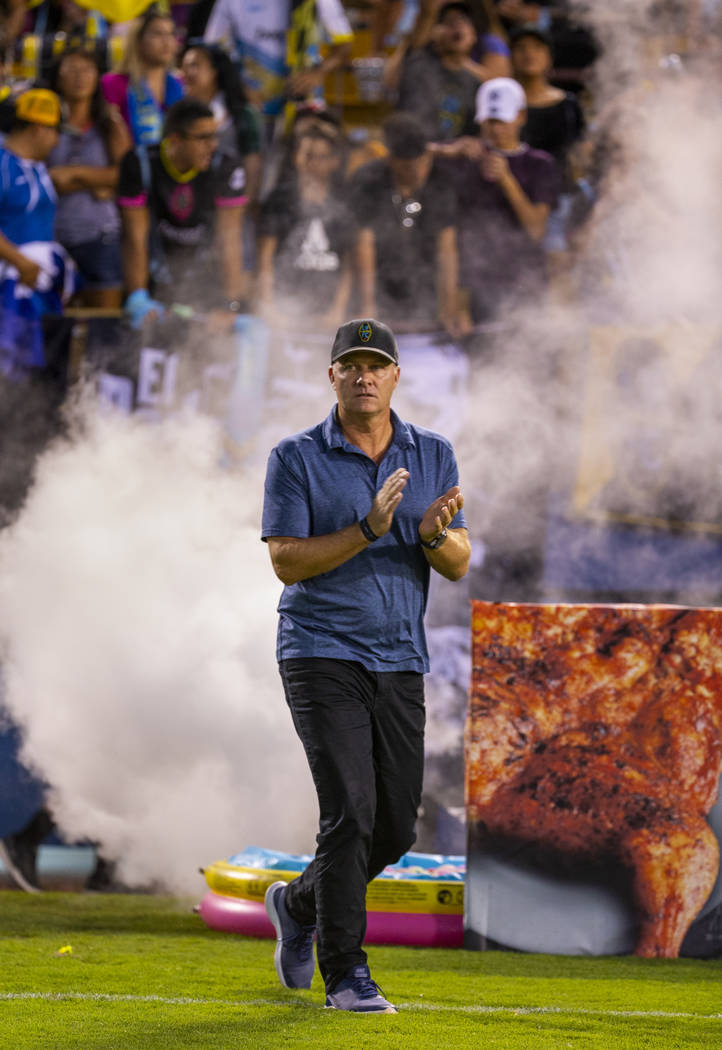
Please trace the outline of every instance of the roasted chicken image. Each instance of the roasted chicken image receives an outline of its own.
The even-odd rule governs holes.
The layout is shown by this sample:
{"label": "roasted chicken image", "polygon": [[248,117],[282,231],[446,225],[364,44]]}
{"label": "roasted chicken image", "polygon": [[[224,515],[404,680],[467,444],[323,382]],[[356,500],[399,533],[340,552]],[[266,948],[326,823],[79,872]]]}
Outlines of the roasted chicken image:
{"label": "roasted chicken image", "polygon": [[718,841],[704,818],[716,801],[722,757],[722,610],[656,606],[511,605],[474,602],[472,613],[472,683],[465,735],[467,812],[476,841],[531,845],[551,865],[594,865],[612,859],[628,877],[639,922],[636,955],[676,957],[688,928],[712,891],[719,867]]}

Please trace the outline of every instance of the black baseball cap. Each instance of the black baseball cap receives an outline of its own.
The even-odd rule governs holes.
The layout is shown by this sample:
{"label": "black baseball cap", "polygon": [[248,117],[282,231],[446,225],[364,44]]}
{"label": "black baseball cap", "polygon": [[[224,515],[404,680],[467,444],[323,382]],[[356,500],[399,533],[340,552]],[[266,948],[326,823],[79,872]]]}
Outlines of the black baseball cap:
{"label": "black baseball cap", "polygon": [[439,9],[437,15],[437,23],[442,22],[447,13],[451,10],[455,10],[464,15],[473,21],[472,9],[470,5],[462,0],[449,0],[449,2],[443,4]]}
{"label": "black baseball cap", "polygon": [[511,47],[521,39],[527,37],[533,37],[546,46],[552,51],[552,40],[550,34],[532,22],[515,26],[509,33],[509,40]]}
{"label": "black baseball cap", "polygon": [[362,318],[350,320],[338,328],[331,352],[331,360],[332,364],[344,355],[353,351],[367,351],[377,353],[398,365],[398,348],[393,334],[388,326],[372,318]]}

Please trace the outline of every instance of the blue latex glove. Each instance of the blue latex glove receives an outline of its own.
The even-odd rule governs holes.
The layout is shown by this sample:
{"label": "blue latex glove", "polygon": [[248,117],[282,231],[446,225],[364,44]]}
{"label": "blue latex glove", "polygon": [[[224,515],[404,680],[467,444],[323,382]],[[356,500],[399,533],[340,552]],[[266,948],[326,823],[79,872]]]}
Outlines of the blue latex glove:
{"label": "blue latex glove", "polygon": [[127,297],[124,308],[133,329],[139,329],[142,325],[144,319],[150,312],[155,311],[158,317],[162,317],[165,312],[163,305],[157,301],[153,300],[146,289],[137,289]]}

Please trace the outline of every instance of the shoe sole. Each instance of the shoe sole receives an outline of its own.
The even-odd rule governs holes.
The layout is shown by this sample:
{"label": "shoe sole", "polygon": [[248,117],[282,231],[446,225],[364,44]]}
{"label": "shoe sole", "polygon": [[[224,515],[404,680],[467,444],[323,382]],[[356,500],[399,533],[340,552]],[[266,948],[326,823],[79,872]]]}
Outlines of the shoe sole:
{"label": "shoe sole", "polygon": [[361,1015],[397,1014],[398,1010],[392,1006],[388,1008],[380,1010],[351,1010],[353,1009],[346,1010],[329,1004],[325,1004],[324,1009],[333,1010],[339,1010],[342,1012],[352,1012]]}
{"label": "shoe sole", "polygon": [[282,881],[278,881],[269,886],[264,897],[265,910],[276,931],[277,939],[274,954],[274,964],[277,975],[282,985],[288,989],[311,988],[311,981],[306,985],[295,985],[287,983],[283,973],[281,962],[282,946],[282,940],[281,921],[274,900],[275,892],[278,887],[284,887],[288,884]]}
{"label": "shoe sole", "polygon": [[42,892],[40,888],[32,884],[26,879],[21,871],[13,861],[7,848],[3,840],[0,840],[0,859],[7,871],[21,889],[29,893],[37,894]]}

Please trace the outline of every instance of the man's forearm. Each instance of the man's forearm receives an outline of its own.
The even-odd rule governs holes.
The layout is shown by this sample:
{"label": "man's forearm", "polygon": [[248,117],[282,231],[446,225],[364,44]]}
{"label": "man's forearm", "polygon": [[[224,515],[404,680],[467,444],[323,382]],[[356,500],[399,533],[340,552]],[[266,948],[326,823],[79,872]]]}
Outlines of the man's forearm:
{"label": "man's forearm", "polygon": [[509,172],[500,182],[500,186],[511,206],[519,222],[531,239],[537,243],[543,239],[546,229],[548,214],[548,206],[543,204],[536,204],[531,202],[514,175]]}
{"label": "man's forearm", "polygon": [[18,269],[26,259],[16,245],[0,233],[0,258]]}
{"label": "man's forearm", "polygon": [[445,318],[452,317],[456,311],[458,288],[458,257],[456,237],[456,228],[448,227],[440,232],[437,243],[437,290],[439,314]]}
{"label": "man's forearm", "polygon": [[221,259],[224,287],[226,298],[230,300],[239,297],[243,298],[245,293],[245,283],[242,265],[241,242],[241,234],[243,214],[242,208],[217,208],[216,225],[216,241]]}
{"label": "man's forearm", "polygon": [[436,571],[446,578],[453,581],[461,579],[467,572],[470,560],[471,548],[467,530],[460,528],[454,529],[449,527],[447,531],[447,538],[440,548],[433,550],[422,547],[429,565]]}
{"label": "man's forearm", "polygon": [[267,540],[275,573],[284,584],[290,585],[337,568],[370,545],[362,532],[360,526],[357,522],[336,532],[322,536],[302,537],[272,537]]}
{"label": "man's forearm", "polygon": [[138,289],[147,288],[148,282],[148,247],[149,215],[146,208],[132,209],[121,208],[121,212],[123,228],[123,240],[122,244],[123,266],[126,294],[130,294]]}

